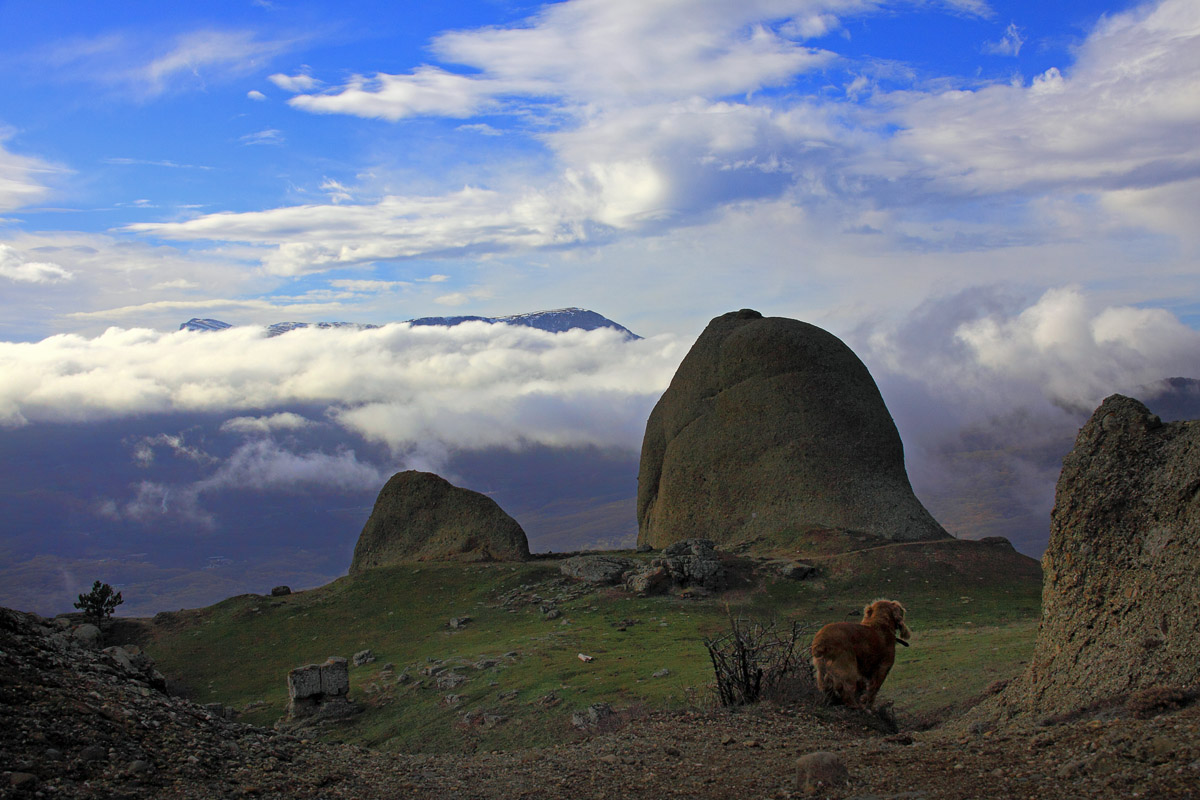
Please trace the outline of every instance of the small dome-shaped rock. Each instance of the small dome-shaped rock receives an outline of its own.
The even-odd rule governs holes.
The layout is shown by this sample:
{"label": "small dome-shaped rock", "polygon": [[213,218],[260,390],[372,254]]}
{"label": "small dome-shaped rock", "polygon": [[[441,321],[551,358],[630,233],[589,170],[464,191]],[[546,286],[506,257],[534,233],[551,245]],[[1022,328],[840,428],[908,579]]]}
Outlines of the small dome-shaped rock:
{"label": "small dome-shaped rock", "polygon": [[435,474],[417,471],[405,471],[392,476],[379,493],[373,510],[358,540],[350,568],[351,575],[375,567],[404,562],[435,560],[473,561],[524,560],[529,558],[528,540],[521,526],[490,498],[480,493],[455,486]]}

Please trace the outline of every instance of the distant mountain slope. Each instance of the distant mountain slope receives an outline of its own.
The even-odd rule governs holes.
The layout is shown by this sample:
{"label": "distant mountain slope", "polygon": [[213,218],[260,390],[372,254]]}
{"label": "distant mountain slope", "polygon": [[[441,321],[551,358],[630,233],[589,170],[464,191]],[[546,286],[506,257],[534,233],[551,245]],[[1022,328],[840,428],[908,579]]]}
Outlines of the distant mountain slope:
{"label": "distant mountain slope", "polygon": [[[620,331],[629,339],[642,339],[623,326],[593,311],[575,307],[497,317],[472,316],[428,317],[408,320],[412,326],[454,326],[467,322],[477,321],[492,324],[499,323],[529,327],[556,333],[577,329],[588,331],[603,328],[610,328]],[[341,322],[280,322],[268,326],[268,335],[275,336],[300,328],[314,327],[321,328],[341,328],[346,327],[362,329],[378,328],[378,325]],[[180,330],[209,331],[225,329],[233,326],[220,320],[201,318],[194,318],[180,325]]]}

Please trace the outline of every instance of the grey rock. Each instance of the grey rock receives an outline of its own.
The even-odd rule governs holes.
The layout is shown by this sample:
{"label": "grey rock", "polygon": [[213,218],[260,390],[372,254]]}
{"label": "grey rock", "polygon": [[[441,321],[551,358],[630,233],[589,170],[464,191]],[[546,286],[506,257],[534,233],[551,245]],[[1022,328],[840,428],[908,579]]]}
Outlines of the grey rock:
{"label": "grey rock", "polygon": [[837,754],[825,751],[817,751],[800,757],[796,762],[796,788],[808,795],[814,795],[823,789],[836,787],[846,784],[849,780],[849,772]]}
{"label": "grey rock", "polygon": [[448,671],[439,675],[436,680],[436,684],[439,689],[452,689],[457,687],[466,682],[467,678],[464,674]]}
{"label": "grey rock", "polygon": [[459,617],[455,617],[450,619],[448,623],[449,627],[453,629],[459,629],[463,628],[473,620],[470,616],[463,616]]}
{"label": "grey rock", "polygon": [[89,745],[81,750],[79,754],[80,760],[87,762],[107,760],[108,755],[106,749],[99,745]]}
{"label": "grey rock", "polygon": [[560,562],[559,568],[561,573],[567,576],[602,585],[614,585],[622,582],[625,574],[636,567],[636,563],[631,559],[607,555],[585,555],[571,557]]}
{"label": "grey rock", "polygon": [[360,666],[375,661],[376,658],[371,649],[365,649],[354,654],[353,659],[354,666]]}
{"label": "grey rock", "polygon": [[332,712],[324,706],[333,705],[344,705],[348,703],[349,679],[347,659],[340,657],[331,657],[322,665],[313,664],[291,670],[288,675],[289,704],[288,709],[288,718],[297,719],[314,715],[321,711],[327,715]]}
{"label": "grey rock", "polygon": [[655,671],[652,675],[653,678],[661,678],[669,676],[671,674],[669,669],[663,667],[662,669]]}
{"label": "grey rock", "polygon": [[455,486],[435,474],[410,470],[393,475],[379,493],[372,512],[358,539],[349,572],[353,575],[368,569],[391,564],[429,560],[471,561],[524,560],[529,558],[528,540],[519,524],[486,495]]}
{"label": "grey rock", "polygon": [[276,597],[291,595],[292,591],[289,586],[283,585],[272,588],[271,592],[271,596]]}
{"label": "grey rock", "polygon": [[100,649],[103,639],[101,631],[97,626],[90,624],[83,624],[74,629],[73,634],[76,640],[83,646],[90,649]]}
{"label": "grey rock", "polygon": [[604,720],[612,716],[614,712],[610,704],[601,702],[589,705],[586,709],[572,713],[571,722],[574,727],[584,729],[595,726]]}
{"label": "grey rock", "polygon": [[794,562],[780,567],[780,575],[785,578],[792,580],[806,580],[817,576],[820,572],[816,567],[809,564],[798,562]]}
{"label": "grey rock", "polygon": [[729,544],[802,535],[811,528],[850,528],[894,540],[933,540],[950,538],[914,496],[905,470],[902,443],[880,393],[866,367],[844,343],[820,328],[788,318],[764,318],[757,311],[742,310],[713,319],[684,359],[648,421],[643,442],[638,487],[639,543],[659,548],[692,536]]}
{"label": "grey rock", "polygon": [[1110,697],[1160,687],[1196,685],[1200,680],[1200,604],[1181,599],[1193,592],[1200,569],[1200,422],[1163,423],[1139,401],[1115,394],[1105,400],[1079,432],[1075,445],[1064,461],[1056,491],[1049,544],[1043,558],[1043,613],[1034,652],[1026,672],[1005,690],[1001,700],[1018,712],[1025,708],[1040,715],[1064,713]]}

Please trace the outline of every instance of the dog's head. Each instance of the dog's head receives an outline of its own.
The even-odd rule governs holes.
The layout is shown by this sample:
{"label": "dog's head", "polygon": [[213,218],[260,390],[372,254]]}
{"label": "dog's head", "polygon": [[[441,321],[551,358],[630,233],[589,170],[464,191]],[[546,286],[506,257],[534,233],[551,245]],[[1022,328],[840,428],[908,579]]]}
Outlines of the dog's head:
{"label": "dog's head", "polygon": [[892,628],[897,639],[906,645],[912,633],[904,621],[906,612],[904,607],[898,602],[885,599],[877,599],[864,607],[862,624],[874,624]]}

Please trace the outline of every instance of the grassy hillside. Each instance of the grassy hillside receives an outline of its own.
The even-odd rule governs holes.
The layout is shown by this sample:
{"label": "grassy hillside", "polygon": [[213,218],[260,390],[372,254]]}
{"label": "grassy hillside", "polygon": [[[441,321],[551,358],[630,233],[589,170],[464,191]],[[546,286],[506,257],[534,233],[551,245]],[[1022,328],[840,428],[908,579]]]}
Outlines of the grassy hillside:
{"label": "grassy hillside", "polygon": [[[911,649],[902,649],[883,695],[894,699],[901,718],[925,715],[979,693],[995,680],[1017,674],[1032,648],[1040,600],[1040,575],[1033,561],[983,545],[959,542],[822,555],[823,577],[801,583],[777,577],[778,555],[733,558],[734,586],[721,596],[636,598],[619,589],[598,588],[561,577],[556,560],[484,565],[416,564],[378,569],[316,589],[278,598],[244,594],[205,609],[160,615],[140,638],[166,675],[186,686],[194,699],[245,709],[242,720],[270,726],[285,712],[287,670],[371,648],[377,661],[350,669],[351,695],[366,711],[331,731],[329,737],[386,749],[414,752],[489,750],[548,744],[579,735],[570,724],[570,714],[600,701],[621,709],[710,704],[712,672],[702,639],[727,629],[729,612],[818,624],[850,618],[870,599],[883,595],[905,602],[915,636]],[[462,629],[449,628],[450,617],[472,617]],[[542,610],[552,606],[562,615],[552,619]]]}

